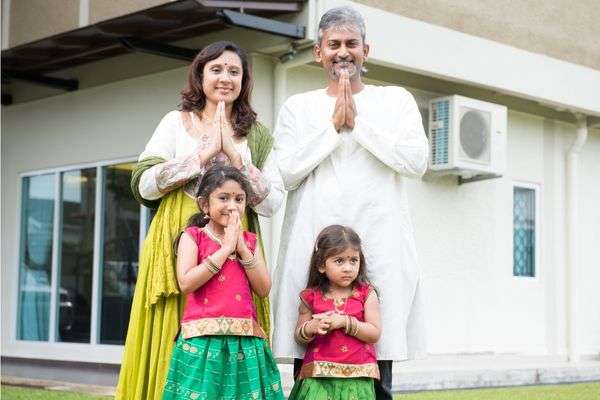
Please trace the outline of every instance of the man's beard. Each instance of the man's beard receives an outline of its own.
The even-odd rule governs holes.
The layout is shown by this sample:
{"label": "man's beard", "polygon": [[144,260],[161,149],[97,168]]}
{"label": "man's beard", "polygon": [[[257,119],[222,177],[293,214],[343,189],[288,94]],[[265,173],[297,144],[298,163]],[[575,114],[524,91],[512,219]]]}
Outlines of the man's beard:
{"label": "man's beard", "polygon": [[356,75],[359,70],[359,69],[356,64],[352,62],[348,62],[348,66],[345,68],[339,68],[337,67],[337,63],[333,63],[330,68],[329,73],[329,75],[333,78],[339,79],[340,75],[339,72],[344,69],[348,71],[350,79],[351,78],[352,78]]}

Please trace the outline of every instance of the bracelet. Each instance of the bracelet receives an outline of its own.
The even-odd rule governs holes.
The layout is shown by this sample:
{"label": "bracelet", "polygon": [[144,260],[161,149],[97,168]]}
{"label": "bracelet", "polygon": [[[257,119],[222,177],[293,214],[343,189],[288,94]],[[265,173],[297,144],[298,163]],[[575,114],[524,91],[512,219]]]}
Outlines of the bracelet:
{"label": "bracelet", "polygon": [[306,321],[301,327],[300,333],[303,340],[304,340],[307,342],[311,341],[314,337],[314,335],[312,336],[308,336],[306,332],[306,327],[310,321]]}
{"label": "bracelet", "polygon": [[240,264],[246,269],[251,269],[256,267],[257,262],[257,258],[255,254],[253,254],[251,258],[248,260],[239,259]]}
{"label": "bracelet", "polygon": [[349,335],[351,322],[350,317],[348,315],[344,315],[345,319],[345,328],[344,330],[345,334]]}
{"label": "bracelet", "polygon": [[359,328],[358,321],[355,317],[351,317],[346,315],[346,324],[345,331],[344,329],[345,334],[352,336],[356,336]]}
{"label": "bracelet", "polygon": [[353,327],[354,328],[350,331],[350,335],[352,336],[356,336],[358,332],[359,328],[359,324],[358,320],[354,317],[352,317]]}
{"label": "bracelet", "polygon": [[222,266],[218,266],[210,256],[207,256],[205,260],[206,262],[206,268],[214,275],[220,272]]}
{"label": "bracelet", "polygon": [[311,321],[305,321],[297,330],[297,334],[296,336],[299,342],[305,343],[305,344],[310,342],[314,337],[314,335],[312,336],[308,336],[305,331],[306,325]]}
{"label": "bracelet", "polygon": [[304,326],[304,324],[303,324],[297,328],[295,334],[296,340],[299,342],[303,343],[307,343],[307,341],[303,338],[302,333],[302,329]]}

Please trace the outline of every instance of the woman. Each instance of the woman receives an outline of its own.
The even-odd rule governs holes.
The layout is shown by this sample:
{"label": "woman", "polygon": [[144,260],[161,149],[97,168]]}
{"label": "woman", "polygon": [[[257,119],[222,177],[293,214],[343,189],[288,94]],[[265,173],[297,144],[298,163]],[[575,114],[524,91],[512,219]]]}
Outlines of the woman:
{"label": "woman", "polygon": [[[256,121],[256,115],[249,103],[252,82],[246,53],[232,42],[216,42],[204,48],[193,61],[189,71],[187,87],[182,92],[182,110],[169,112],[161,121],[140,157],[132,176],[131,186],[136,200],[149,207],[158,208],[147,235],[140,259],[140,264],[119,380],[115,399],[161,399],[174,340],[176,336],[183,305],[175,274],[173,241],[188,220],[197,210],[194,198],[199,179],[207,168],[215,163],[230,164],[244,173],[251,183],[256,196],[248,200],[249,206],[243,228],[259,234],[258,215],[271,216],[279,207],[283,199],[283,184],[271,152],[272,138],[267,129]],[[265,332],[270,332],[268,301],[254,296],[259,322]]]}

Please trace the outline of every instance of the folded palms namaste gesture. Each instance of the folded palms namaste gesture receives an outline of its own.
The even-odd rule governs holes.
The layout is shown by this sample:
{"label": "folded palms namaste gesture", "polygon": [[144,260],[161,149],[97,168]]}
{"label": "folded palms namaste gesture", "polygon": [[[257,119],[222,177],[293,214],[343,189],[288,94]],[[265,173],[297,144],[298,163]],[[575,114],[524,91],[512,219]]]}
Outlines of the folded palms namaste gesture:
{"label": "folded palms namaste gesture", "polygon": [[220,152],[224,153],[229,158],[231,165],[239,169],[242,165],[241,157],[234,145],[233,137],[234,135],[234,131],[229,119],[226,114],[224,101],[219,101],[213,120],[210,124],[211,128],[209,143],[210,143],[210,151],[212,156],[216,155]]}
{"label": "folded palms namaste gesture", "polygon": [[356,112],[356,107],[353,98],[349,78],[348,70],[344,69],[340,71],[337,96],[332,119],[335,129],[339,133],[344,126],[350,129],[354,128]]}

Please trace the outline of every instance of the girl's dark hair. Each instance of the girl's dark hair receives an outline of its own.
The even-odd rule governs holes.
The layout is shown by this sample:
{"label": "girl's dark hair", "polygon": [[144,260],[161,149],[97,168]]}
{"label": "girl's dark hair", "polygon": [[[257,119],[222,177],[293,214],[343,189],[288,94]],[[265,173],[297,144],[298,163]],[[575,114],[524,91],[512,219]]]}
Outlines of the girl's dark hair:
{"label": "girl's dark hair", "polygon": [[358,235],[352,228],[340,225],[330,225],[322,230],[317,237],[310,262],[310,267],[307,288],[318,288],[325,294],[329,288],[329,281],[325,273],[319,272],[319,267],[323,266],[328,258],[336,255],[344,251],[350,246],[359,252],[360,263],[358,275],[353,284],[362,283],[369,283],[366,273],[367,266],[363,252],[361,239]]}
{"label": "girl's dark hair", "polygon": [[[242,188],[246,194],[246,200],[253,195],[253,190],[249,182],[246,178],[237,168],[229,166],[214,166],[207,170],[202,177],[196,194],[198,201],[207,201],[211,193],[223,185],[227,181],[232,180],[238,183]],[[193,215],[189,218],[186,228],[194,226],[199,227],[205,226],[208,222],[207,216],[200,209],[200,212]]]}
{"label": "girl's dark hair", "polygon": [[250,95],[252,90],[253,82],[248,60],[247,54],[244,50],[234,43],[229,41],[218,41],[203,48],[194,59],[190,67],[188,75],[188,81],[184,89],[181,93],[182,99],[181,110],[190,112],[203,110],[206,104],[206,97],[202,88],[204,67],[209,62],[219,57],[226,51],[231,51],[238,55],[242,64],[242,80],[241,91],[237,99],[234,101],[232,115],[233,121],[231,121],[235,135],[242,137],[247,135],[251,126],[255,123],[257,114],[252,108],[250,104]]}

